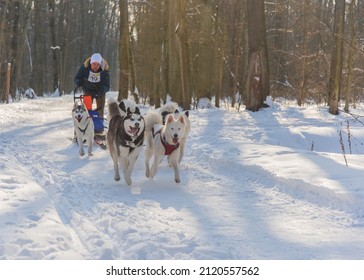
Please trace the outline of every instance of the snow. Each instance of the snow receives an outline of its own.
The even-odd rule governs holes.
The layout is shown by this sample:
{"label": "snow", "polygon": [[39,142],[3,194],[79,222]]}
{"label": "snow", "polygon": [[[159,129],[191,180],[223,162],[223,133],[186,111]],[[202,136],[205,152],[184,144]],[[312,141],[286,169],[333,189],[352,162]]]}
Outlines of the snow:
{"label": "snow", "polygon": [[[337,116],[329,115],[327,107],[314,105],[299,107],[282,100],[269,100],[271,107],[252,113],[243,109],[239,112],[231,108],[207,108],[190,111],[192,127],[181,166],[181,184],[174,183],[172,170],[164,159],[154,180],[145,177],[144,154],[140,155],[132,175],[133,183],[129,188],[123,181],[114,182],[112,162],[109,153],[95,146],[93,157],[79,157],[77,147],[68,138],[73,136],[73,123],[71,117],[73,98],[69,96],[41,98],[0,105],[1,111],[0,128],[0,259],[19,260],[75,259],[94,260],[103,259],[146,260],[204,260],[208,259],[283,260],[351,260],[364,258],[364,200],[363,185],[364,163],[364,128],[360,121],[344,113]],[[352,113],[363,116],[364,108],[359,106]],[[151,108],[141,105],[141,112],[146,113]],[[110,92],[107,97],[116,97],[116,92]]]}

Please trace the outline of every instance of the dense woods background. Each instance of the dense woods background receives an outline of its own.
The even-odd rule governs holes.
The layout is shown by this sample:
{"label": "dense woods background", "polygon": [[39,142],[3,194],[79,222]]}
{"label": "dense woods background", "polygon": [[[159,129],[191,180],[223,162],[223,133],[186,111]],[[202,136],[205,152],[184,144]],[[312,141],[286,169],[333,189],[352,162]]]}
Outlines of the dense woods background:
{"label": "dense woods background", "polygon": [[94,52],[100,52],[109,63],[113,90],[118,90],[121,98],[129,89],[137,97],[157,106],[169,95],[186,109],[190,104],[195,105],[199,98],[206,97],[212,99],[216,106],[221,106],[220,101],[234,105],[242,95],[244,103],[251,103],[251,110],[258,110],[267,95],[297,100],[299,105],[311,102],[330,104],[330,113],[338,114],[337,102],[345,102],[346,111],[363,98],[364,44],[364,2],[339,0],[165,0],[77,0],[0,0],[0,98],[5,101],[6,74],[7,66],[11,62],[11,75],[10,92],[13,97],[24,89],[32,87],[37,95],[52,93],[58,88],[61,93],[69,93],[74,89],[73,78],[80,64]]}

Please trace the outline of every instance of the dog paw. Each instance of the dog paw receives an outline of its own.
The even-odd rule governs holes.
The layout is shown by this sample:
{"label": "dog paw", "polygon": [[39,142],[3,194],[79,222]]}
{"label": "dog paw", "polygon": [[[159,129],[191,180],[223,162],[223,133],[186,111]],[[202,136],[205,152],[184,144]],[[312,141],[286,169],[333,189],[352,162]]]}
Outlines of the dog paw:
{"label": "dog paw", "polygon": [[120,179],[120,177],[114,177],[115,182],[116,181],[119,181]]}
{"label": "dog paw", "polygon": [[88,156],[93,156],[93,153],[88,153]]}
{"label": "dog paw", "polygon": [[125,178],[125,181],[128,186],[130,186],[132,184],[132,180],[129,178]]}
{"label": "dog paw", "polygon": [[80,156],[84,156],[85,152],[84,154],[84,151],[81,151],[79,152]]}
{"label": "dog paw", "polygon": [[176,178],[175,181],[176,183],[180,183],[180,179],[178,178]]}

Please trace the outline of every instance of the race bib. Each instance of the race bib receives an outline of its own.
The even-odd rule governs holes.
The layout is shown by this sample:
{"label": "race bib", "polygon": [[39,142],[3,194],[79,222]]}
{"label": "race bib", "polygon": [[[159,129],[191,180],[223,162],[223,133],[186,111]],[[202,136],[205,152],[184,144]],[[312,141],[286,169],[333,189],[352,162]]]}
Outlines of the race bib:
{"label": "race bib", "polygon": [[100,72],[96,73],[91,71],[89,73],[88,81],[93,83],[97,83],[101,81],[101,74]]}

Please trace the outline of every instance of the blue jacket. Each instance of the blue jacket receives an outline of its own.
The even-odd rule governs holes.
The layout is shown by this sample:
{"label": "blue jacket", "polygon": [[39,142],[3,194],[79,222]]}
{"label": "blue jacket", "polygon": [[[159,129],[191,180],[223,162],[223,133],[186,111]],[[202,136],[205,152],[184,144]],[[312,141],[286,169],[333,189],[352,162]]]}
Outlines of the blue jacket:
{"label": "blue jacket", "polygon": [[88,58],[80,67],[74,79],[75,84],[78,86],[82,86],[84,92],[90,94],[95,97],[99,95],[104,94],[110,90],[110,83],[109,68],[108,64],[104,58],[102,62],[100,68],[97,73],[93,73],[91,70],[90,58]]}

